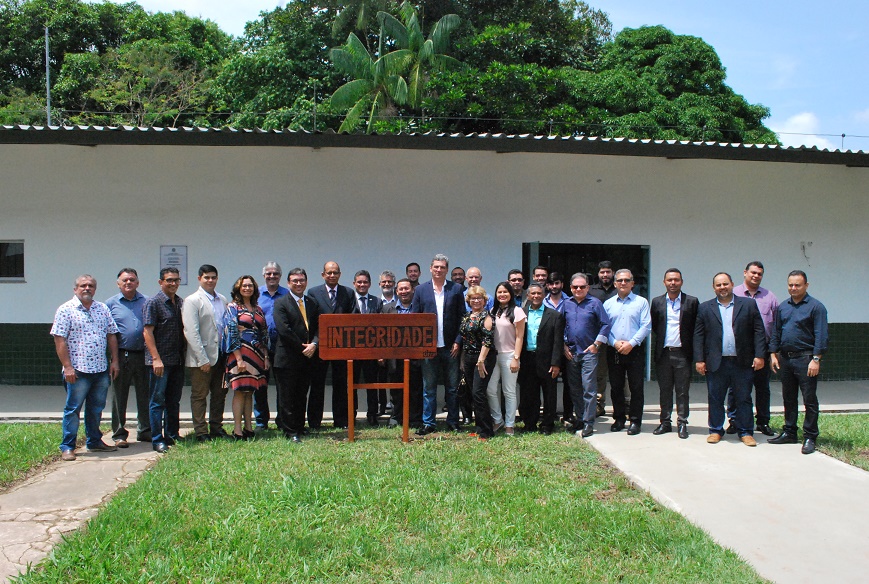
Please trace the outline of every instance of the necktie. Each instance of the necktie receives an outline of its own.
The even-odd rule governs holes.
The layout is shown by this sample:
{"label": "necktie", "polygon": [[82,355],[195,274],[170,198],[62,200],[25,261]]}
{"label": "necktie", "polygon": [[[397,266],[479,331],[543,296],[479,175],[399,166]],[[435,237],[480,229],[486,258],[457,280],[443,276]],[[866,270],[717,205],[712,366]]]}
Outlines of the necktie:
{"label": "necktie", "polygon": [[362,297],[360,297],[361,303],[361,312],[364,314],[368,314],[367,297],[365,296]]}
{"label": "necktie", "polygon": [[306,329],[309,329],[307,316],[306,309],[304,303],[304,301],[301,297],[298,301],[298,306],[301,313],[306,326]]}
{"label": "necktie", "polygon": [[329,289],[330,303],[333,312],[336,307],[336,293],[335,289],[331,289],[330,291]]}

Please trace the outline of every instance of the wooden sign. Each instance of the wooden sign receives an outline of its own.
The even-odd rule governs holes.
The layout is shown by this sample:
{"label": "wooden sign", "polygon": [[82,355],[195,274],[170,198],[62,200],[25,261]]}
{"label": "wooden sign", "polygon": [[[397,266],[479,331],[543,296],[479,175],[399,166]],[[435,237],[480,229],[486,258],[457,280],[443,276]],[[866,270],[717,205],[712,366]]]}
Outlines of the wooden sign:
{"label": "wooden sign", "polygon": [[319,320],[319,353],[321,358],[327,360],[402,359],[422,359],[435,357],[437,350],[436,314],[323,314]]}

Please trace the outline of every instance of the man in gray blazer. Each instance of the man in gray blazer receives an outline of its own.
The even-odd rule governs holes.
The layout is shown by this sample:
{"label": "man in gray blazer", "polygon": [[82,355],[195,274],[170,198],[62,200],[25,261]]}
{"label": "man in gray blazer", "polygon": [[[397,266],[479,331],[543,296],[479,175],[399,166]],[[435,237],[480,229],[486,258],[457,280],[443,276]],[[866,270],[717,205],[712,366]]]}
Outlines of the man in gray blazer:
{"label": "man in gray blazer", "polygon": [[[226,355],[221,351],[224,315],[227,302],[225,297],[215,291],[218,280],[218,271],[213,265],[205,264],[198,269],[199,288],[185,299],[182,308],[182,317],[187,344],[186,363],[191,379],[191,409],[196,440],[204,442],[216,437],[228,437],[222,425],[227,390],[224,386],[223,381],[225,371]],[[205,418],[209,395],[210,401],[208,424]]]}

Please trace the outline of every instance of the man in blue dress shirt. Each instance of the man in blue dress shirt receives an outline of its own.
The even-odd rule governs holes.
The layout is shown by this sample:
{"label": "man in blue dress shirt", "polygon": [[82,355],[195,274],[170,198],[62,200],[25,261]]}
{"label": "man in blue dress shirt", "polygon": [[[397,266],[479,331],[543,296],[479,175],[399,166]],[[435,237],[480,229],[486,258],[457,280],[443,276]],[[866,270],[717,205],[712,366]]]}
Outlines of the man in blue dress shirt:
{"label": "man in blue dress shirt", "polygon": [[137,440],[143,442],[151,442],[151,432],[149,416],[149,400],[148,369],[145,364],[144,351],[144,341],[143,306],[148,298],[137,290],[140,284],[136,269],[127,267],[120,270],[117,282],[120,292],[108,299],[106,303],[118,328],[119,373],[112,384],[112,438],[118,448],[128,448],[129,431],[125,428],[127,413],[127,406],[130,386],[134,384],[137,407]]}
{"label": "man in blue dress shirt", "polygon": [[[273,309],[275,301],[289,293],[288,289],[280,285],[282,274],[281,266],[276,262],[269,260],[262,269],[265,284],[260,286],[258,304],[265,316],[269,335],[268,351],[270,363],[274,363],[275,351],[277,340],[277,331],[273,315]],[[253,411],[256,423],[256,430],[261,431],[267,429],[270,418],[270,410],[268,400],[268,386],[254,392],[253,401]],[[276,411],[275,423],[280,429],[281,425],[279,418],[280,406],[278,405]],[[271,370],[267,370],[267,378],[271,378]],[[281,395],[281,391],[276,391],[277,396]],[[274,377],[277,385],[278,378]]]}

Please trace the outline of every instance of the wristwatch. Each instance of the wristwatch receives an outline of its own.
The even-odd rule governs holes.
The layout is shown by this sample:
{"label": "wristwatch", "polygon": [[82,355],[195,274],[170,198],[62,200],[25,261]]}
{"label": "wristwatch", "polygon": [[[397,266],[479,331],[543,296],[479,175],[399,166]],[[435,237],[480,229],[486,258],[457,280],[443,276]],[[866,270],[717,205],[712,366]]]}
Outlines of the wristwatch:
{"label": "wristwatch", "polygon": [[813,356],[812,359],[813,362],[819,363],[821,359],[821,357],[819,356]]}

